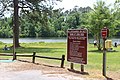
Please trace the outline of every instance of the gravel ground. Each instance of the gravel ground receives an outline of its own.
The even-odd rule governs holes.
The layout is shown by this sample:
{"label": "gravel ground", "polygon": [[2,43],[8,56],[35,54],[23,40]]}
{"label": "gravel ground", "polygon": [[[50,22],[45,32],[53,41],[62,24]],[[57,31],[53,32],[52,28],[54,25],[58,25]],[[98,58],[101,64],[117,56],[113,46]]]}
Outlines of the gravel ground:
{"label": "gravel ground", "polygon": [[[113,80],[109,78],[110,79],[107,79],[100,75],[94,75],[97,74],[102,74],[97,72],[93,74],[92,73],[94,72],[92,72],[88,74],[83,74],[85,75],[78,73],[74,73],[69,71],[65,68],[60,68],[56,66],[53,66],[42,64],[43,63],[39,64],[41,63],[37,64],[30,63],[26,62],[16,61],[15,62],[7,63],[0,63],[0,80]],[[120,78],[116,79],[114,80],[120,80],[118,79]]]}

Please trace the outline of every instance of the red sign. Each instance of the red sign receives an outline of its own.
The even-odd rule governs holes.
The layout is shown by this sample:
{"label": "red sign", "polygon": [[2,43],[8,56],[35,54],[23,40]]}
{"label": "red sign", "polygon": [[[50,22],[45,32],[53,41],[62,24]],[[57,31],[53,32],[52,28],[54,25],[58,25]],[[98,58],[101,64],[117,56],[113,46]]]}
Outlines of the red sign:
{"label": "red sign", "polygon": [[109,33],[109,32],[108,28],[104,27],[101,31],[102,38],[105,39],[106,39]]}
{"label": "red sign", "polygon": [[82,29],[76,30],[78,29],[74,29],[72,30],[68,30],[67,45],[67,61],[72,62],[84,64],[87,64],[87,41],[88,37],[87,30],[86,29]]}

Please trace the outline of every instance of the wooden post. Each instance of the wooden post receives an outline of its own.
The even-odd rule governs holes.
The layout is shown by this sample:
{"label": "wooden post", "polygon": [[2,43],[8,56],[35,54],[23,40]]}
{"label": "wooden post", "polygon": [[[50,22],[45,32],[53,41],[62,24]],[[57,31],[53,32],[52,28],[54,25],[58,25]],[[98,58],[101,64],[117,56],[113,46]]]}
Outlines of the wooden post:
{"label": "wooden post", "polygon": [[16,53],[15,51],[15,56],[14,54],[15,57],[15,61],[17,58]]}
{"label": "wooden post", "polygon": [[62,55],[61,66],[62,69],[64,66],[65,55]]}
{"label": "wooden post", "polygon": [[74,69],[74,64],[72,62],[70,65],[70,69]]}
{"label": "wooden post", "polygon": [[35,58],[36,52],[33,52],[33,56],[32,63],[35,63]]}
{"label": "wooden post", "polygon": [[13,54],[13,60],[16,60],[17,59],[16,52]]}
{"label": "wooden post", "polygon": [[103,76],[106,76],[106,54],[105,41],[107,39],[103,39]]}
{"label": "wooden post", "polygon": [[84,72],[84,66],[85,65],[81,64],[81,72]]}

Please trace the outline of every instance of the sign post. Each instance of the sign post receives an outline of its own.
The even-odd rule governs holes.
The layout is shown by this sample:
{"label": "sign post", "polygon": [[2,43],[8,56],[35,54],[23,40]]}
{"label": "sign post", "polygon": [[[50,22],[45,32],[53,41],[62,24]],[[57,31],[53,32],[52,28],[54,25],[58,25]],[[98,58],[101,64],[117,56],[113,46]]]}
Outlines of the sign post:
{"label": "sign post", "polygon": [[73,70],[73,63],[77,63],[81,64],[81,71],[84,71],[84,65],[82,64],[87,64],[87,40],[88,38],[87,29],[70,29],[72,30],[68,30],[67,45],[67,61],[71,62],[72,63],[71,66]]}
{"label": "sign post", "polygon": [[103,69],[102,73],[103,71],[103,76],[106,76],[106,54],[105,41],[107,39],[109,32],[108,28],[104,27],[101,31],[101,33],[103,40]]}
{"label": "sign post", "polygon": [[106,54],[105,43],[105,39],[103,39],[103,76],[106,76]]}

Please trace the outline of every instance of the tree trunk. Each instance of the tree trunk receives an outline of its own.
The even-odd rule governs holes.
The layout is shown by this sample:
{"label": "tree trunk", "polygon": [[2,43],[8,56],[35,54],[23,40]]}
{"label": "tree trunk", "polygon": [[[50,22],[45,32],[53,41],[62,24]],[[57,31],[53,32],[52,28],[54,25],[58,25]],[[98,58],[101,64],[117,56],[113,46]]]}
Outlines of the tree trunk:
{"label": "tree trunk", "polygon": [[98,41],[98,50],[101,50],[101,43],[100,38],[101,34],[99,32]]}
{"label": "tree trunk", "polygon": [[18,13],[18,0],[15,0],[13,1],[14,5],[14,16],[13,29],[13,43],[14,47],[20,47],[19,42],[19,26]]}

